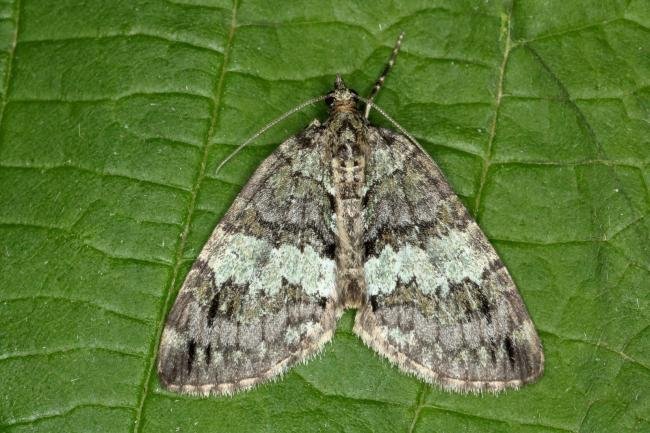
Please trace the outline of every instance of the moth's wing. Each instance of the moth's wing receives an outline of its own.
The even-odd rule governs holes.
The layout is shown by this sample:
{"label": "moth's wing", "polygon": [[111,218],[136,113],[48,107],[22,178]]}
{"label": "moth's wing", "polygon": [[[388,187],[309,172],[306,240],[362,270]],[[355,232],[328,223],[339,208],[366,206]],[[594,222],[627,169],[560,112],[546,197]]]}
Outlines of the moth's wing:
{"label": "moth's wing", "polygon": [[316,352],[332,337],[339,309],[336,301],[334,252],[335,248],[333,208],[330,194],[332,190],[325,150],[318,125],[313,124],[297,136],[286,141],[262,163],[216,228],[191,269],[169,314],[161,340],[158,361],[159,378],[166,388],[179,392],[198,394],[226,394],[250,387],[283,372],[286,368]]}
{"label": "moth's wing", "polygon": [[367,164],[367,191],[365,197],[365,260],[364,269],[369,300],[357,314],[354,331],[369,345],[404,370],[447,389],[463,391],[499,390],[532,382],[541,375],[543,368],[543,353],[537,333],[511,277],[488,240],[453,192],[434,161],[405,137],[390,130],[371,127],[369,133],[370,157]]}

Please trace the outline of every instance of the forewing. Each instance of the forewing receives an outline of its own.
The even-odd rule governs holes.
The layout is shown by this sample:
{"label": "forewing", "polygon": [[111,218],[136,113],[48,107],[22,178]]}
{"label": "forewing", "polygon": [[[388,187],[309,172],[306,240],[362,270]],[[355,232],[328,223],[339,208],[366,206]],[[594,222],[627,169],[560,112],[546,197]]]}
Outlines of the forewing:
{"label": "forewing", "polygon": [[335,244],[333,211],[330,199],[331,185],[323,143],[318,125],[312,125],[299,135],[286,141],[262,163],[216,228],[191,269],[169,314],[161,341],[158,360],[158,370],[162,385],[171,390],[196,394],[222,394],[244,389],[277,375],[296,362],[319,350],[332,336],[338,312],[336,305],[334,248]]}
{"label": "forewing", "polygon": [[365,197],[365,246],[366,260],[364,266],[369,302],[358,312],[354,330],[370,346],[405,370],[448,389],[468,391],[499,390],[534,381],[543,371],[543,353],[536,331],[510,275],[485,236],[453,192],[433,160],[405,137],[389,130],[371,127],[369,131],[370,156],[367,168],[367,189]]}

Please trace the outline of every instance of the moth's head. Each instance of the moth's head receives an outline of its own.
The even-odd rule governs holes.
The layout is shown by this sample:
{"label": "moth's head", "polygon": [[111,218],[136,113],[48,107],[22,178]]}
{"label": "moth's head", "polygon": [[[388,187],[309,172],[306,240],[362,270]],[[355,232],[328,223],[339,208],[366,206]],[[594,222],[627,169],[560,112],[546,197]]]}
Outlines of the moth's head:
{"label": "moth's head", "polygon": [[358,101],[358,95],[354,90],[347,88],[347,87],[338,73],[334,84],[334,88],[326,97],[325,101],[331,112],[351,112],[356,111],[356,105]]}

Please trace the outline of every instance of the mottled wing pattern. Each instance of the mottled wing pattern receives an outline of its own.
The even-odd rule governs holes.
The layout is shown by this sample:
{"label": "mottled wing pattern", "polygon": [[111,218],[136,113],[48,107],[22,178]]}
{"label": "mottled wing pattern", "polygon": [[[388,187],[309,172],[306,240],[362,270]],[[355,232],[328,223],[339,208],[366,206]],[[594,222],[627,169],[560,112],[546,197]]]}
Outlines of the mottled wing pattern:
{"label": "mottled wing pattern", "polygon": [[170,390],[196,394],[224,394],[247,388],[283,372],[286,368],[318,351],[332,336],[338,313],[335,285],[335,222],[333,216],[329,160],[318,124],[313,124],[297,136],[286,141],[263,162],[216,228],[191,269],[169,314],[161,341],[158,362],[159,376],[163,385]]}
{"label": "mottled wing pattern", "polygon": [[357,313],[355,331],[366,343],[405,370],[447,389],[466,391],[496,390],[518,386],[536,379],[543,370],[543,356],[539,339],[519,294],[508,272],[485,236],[453,192],[433,160],[405,137],[390,130],[370,127],[368,133],[371,152],[366,171],[365,230],[364,240],[366,257],[364,268],[369,302]]}

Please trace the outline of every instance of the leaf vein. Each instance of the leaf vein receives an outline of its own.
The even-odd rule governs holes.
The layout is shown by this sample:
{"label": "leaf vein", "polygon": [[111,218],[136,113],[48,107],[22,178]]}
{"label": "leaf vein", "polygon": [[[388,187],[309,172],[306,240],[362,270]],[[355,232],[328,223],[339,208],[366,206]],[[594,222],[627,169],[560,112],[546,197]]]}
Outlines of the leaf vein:
{"label": "leaf vein", "polygon": [[[16,0],[12,11],[14,28],[11,39],[6,67],[6,71],[2,80],[2,100],[0,103],[0,132],[3,128],[4,114],[8,99],[8,94],[13,68],[13,64],[15,56],[15,51],[18,40],[18,33],[20,21],[21,0]],[[2,146],[2,141],[0,141],[0,150]]]}
{"label": "leaf vein", "polygon": [[138,359],[142,359],[146,354],[142,353],[133,353],[122,350],[98,346],[77,346],[73,347],[65,347],[51,350],[35,351],[25,351],[0,354],[0,361],[8,361],[25,358],[47,357],[85,351],[96,351],[103,352],[115,355],[125,356]]}
{"label": "leaf vein", "polygon": [[147,397],[151,392],[154,380],[158,343],[164,323],[165,316],[172,298],[172,293],[180,273],[180,269],[183,262],[183,255],[187,242],[193,216],[197,206],[198,192],[205,176],[206,169],[210,146],[210,142],[214,135],[221,101],[230,53],[233,44],[235,31],[237,27],[237,12],[239,0],[233,0],[231,22],[226,45],[224,51],[222,63],[215,86],[212,106],[210,111],[210,124],[203,143],[203,153],[191,194],[187,210],[187,214],[180,240],[175,256],[173,268],[169,283],[165,289],[159,313],[159,320],[155,336],[150,345],[149,352],[149,364],[145,373],[141,393],[138,399],[133,432],[140,433],[143,427],[142,418]]}
{"label": "leaf vein", "polygon": [[134,31],[125,33],[108,33],[101,35],[74,36],[55,38],[32,39],[20,41],[19,45],[31,45],[67,42],[80,42],[95,41],[117,39],[137,39],[135,38],[156,40],[179,45],[186,46],[190,48],[210,52],[208,53],[223,55],[223,52],[209,45],[201,45],[176,38],[159,33],[149,33],[141,31]]}
{"label": "leaf vein", "polygon": [[64,417],[73,413],[78,410],[89,408],[98,408],[116,410],[125,410],[134,411],[133,407],[122,405],[111,405],[99,403],[82,403],[70,407],[60,412],[54,412],[10,420],[4,424],[7,427],[11,427],[37,423],[57,418]]}
{"label": "leaf vein", "polygon": [[495,95],[494,110],[494,114],[490,125],[486,150],[482,168],[474,206],[475,218],[479,220],[481,208],[481,200],[483,195],[492,156],[492,150],[496,134],[497,125],[499,112],[503,95],[503,91],[506,68],[511,50],[511,32],[512,2],[506,12],[505,18],[500,30],[500,34],[505,33],[505,42],[503,52],[503,57],[500,65],[499,70]]}

